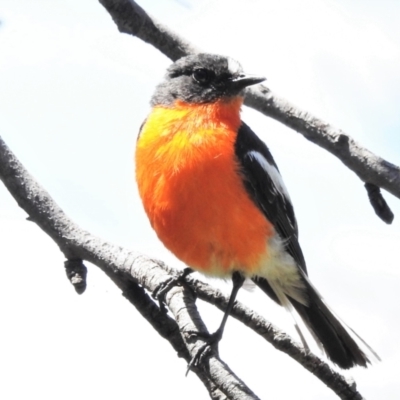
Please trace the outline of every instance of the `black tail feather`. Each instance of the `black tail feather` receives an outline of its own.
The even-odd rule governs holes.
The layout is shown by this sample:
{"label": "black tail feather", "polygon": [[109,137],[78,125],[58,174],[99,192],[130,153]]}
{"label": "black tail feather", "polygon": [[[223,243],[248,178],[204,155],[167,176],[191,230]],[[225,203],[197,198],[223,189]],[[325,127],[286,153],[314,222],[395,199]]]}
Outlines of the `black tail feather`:
{"label": "black tail feather", "polygon": [[[350,335],[348,331],[338,319],[330,310],[306,276],[304,276],[306,290],[308,301],[307,305],[302,304],[288,296],[287,298],[300,316],[312,335],[323,348],[329,359],[343,369],[348,369],[357,365],[365,367],[370,363],[369,358]],[[266,279],[258,277],[253,279],[256,284],[276,302],[280,303],[276,295]],[[380,358],[366,345],[377,358]]]}
{"label": "black tail feather", "polygon": [[329,359],[343,369],[348,369],[357,365],[365,367],[371,362],[340,322],[322,302],[318,303],[310,301],[309,306],[305,306],[292,299],[289,299],[293,306],[299,314],[307,327],[312,332],[313,336],[319,340],[322,345],[325,352]]}

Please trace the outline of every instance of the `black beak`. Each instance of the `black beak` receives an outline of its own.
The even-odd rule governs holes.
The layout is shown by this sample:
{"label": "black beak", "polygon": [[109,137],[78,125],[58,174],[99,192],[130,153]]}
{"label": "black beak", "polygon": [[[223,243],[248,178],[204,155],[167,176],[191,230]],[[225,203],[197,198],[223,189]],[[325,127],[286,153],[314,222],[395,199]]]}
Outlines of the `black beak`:
{"label": "black beak", "polygon": [[240,91],[249,86],[260,83],[266,80],[266,79],[267,78],[253,75],[246,75],[242,74],[244,75],[240,75],[237,77],[232,79],[230,82],[231,87],[235,90]]}

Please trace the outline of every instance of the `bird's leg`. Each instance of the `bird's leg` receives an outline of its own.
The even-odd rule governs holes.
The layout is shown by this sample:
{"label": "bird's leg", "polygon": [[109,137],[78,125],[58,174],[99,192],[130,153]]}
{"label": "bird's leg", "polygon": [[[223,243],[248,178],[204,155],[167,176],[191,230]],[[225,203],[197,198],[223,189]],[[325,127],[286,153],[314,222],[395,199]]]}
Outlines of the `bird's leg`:
{"label": "bird's leg", "polygon": [[239,290],[242,286],[245,280],[245,278],[242,274],[238,272],[234,272],[232,276],[233,287],[231,293],[226,310],[225,311],[223,318],[219,327],[218,330],[211,335],[216,337],[216,344],[221,340],[223,333],[228,317],[231,312]]}
{"label": "bird's leg", "polygon": [[165,296],[170,289],[175,286],[184,283],[185,277],[194,272],[192,269],[187,267],[181,272],[177,276],[169,278],[167,281],[162,283],[156,287],[152,294],[153,298],[158,300],[161,310],[165,312],[167,311],[164,302]]}
{"label": "bird's leg", "polygon": [[[224,330],[228,317],[232,310],[239,290],[242,286],[246,278],[239,272],[233,272],[232,277],[233,287],[230,296],[227,307],[224,314],[223,318],[219,327],[213,334],[207,335],[206,339],[206,343],[199,348],[196,353],[193,357],[188,366],[186,374],[188,373],[190,369],[193,365],[197,365],[202,358],[212,349],[218,351],[218,343],[222,338]],[[198,336],[205,336],[204,334],[191,332]]]}

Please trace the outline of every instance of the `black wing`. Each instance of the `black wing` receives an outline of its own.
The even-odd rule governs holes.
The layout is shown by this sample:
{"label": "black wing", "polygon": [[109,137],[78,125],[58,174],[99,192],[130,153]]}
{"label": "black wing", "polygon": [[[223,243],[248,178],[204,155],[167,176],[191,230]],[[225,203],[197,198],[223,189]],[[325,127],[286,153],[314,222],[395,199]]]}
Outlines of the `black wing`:
{"label": "black wing", "polygon": [[294,259],[299,266],[307,274],[305,261],[298,240],[298,231],[297,224],[292,204],[281,177],[277,166],[268,148],[244,122],[241,123],[235,145],[235,152],[239,162],[243,176],[245,186],[251,197],[267,218],[274,226],[276,231],[283,240],[286,250]]}
{"label": "black wing", "polygon": [[[267,147],[251,130],[248,126],[242,123],[236,140],[235,151],[242,170],[245,185],[251,197],[265,215],[273,224],[277,232],[283,240],[287,251],[294,259],[300,268],[306,273],[306,267],[303,255],[298,240],[298,233],[296,221],[292,205],[280,176],[275,162]],[[341,323],[328,308],[316,290],[307,279],[303,279],[304,287],[308,300],[308,305],[303,305],[288,295],[288,299],[299,314],[317,342],[321,344],[331,360],[342,368],[347,369],[357,365],[366,367],[370,360],[360,348]],[[260,277],[254,277],[253,281],[274,300],[280,304],[279,300],[267,279]],[[375,352],[364,342],[366,346],[375,357],[379,359]],[[304,344],[304,337],[300,334]]]}

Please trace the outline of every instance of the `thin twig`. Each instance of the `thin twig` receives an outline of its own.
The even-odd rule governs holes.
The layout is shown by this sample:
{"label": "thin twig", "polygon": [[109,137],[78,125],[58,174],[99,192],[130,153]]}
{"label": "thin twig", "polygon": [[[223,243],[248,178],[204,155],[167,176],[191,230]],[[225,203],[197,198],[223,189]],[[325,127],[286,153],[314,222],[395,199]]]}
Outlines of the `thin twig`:
{"label": "thin twig", "polygon": [[365,187],[367,191],[370,202],[375,212],[382,220],[388,224],[393,223],[394,215],[383,197],[379,187],[371,183],[365,183]]}

